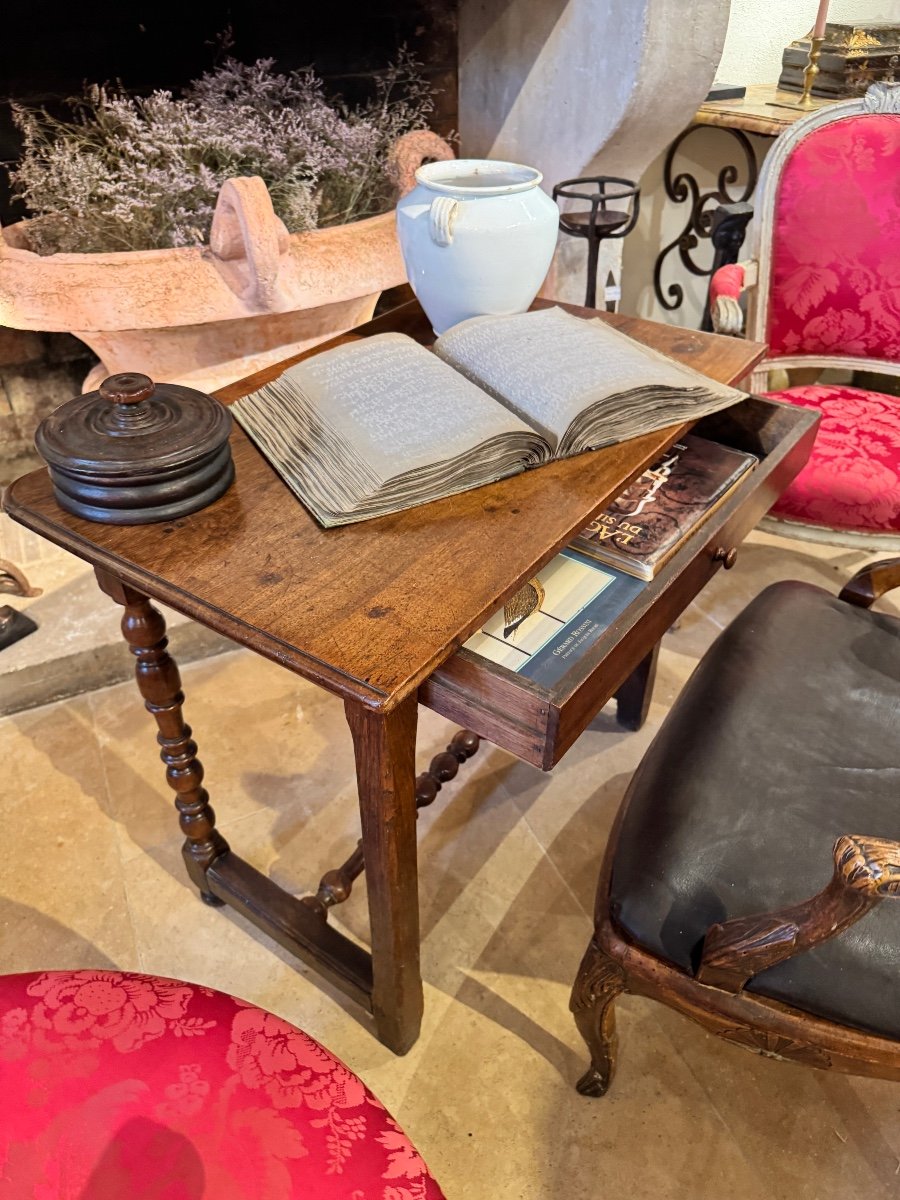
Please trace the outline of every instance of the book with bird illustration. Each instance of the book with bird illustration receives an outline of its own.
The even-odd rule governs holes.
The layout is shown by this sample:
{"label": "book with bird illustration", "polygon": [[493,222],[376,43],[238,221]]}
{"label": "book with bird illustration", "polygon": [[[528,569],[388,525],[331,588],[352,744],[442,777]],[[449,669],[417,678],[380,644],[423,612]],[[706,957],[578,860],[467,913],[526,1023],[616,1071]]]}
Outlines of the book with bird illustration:
{"label": "book with bird illustration", "polygon": [[572,541],[572,548],[643,579],[651,579],[694,529],[705,520],[724,502],[741,479],[759,460],[753,455],[692,434],[687,434],[627,488]]}
{"label": "book with bird illustration", "polygon": [[231,407],[237,421],[319,523],[328,527],[384,515],[479,486],[546,463],[702,417],[744,399],[742,392],[718,383],[632,339],[598,319],[582,319],[553,307],[510,316],[473,317],[444,332],[430,351],[406,335],[393,333],[364,337],[309,357]]}
{"label": "book with bird illustration", "polygon": [[604,632],[645,587],[646,583],[567,548],[530,580],[464,644],[466,649],[546,686],[552,685],[564,676],[574,663]]}

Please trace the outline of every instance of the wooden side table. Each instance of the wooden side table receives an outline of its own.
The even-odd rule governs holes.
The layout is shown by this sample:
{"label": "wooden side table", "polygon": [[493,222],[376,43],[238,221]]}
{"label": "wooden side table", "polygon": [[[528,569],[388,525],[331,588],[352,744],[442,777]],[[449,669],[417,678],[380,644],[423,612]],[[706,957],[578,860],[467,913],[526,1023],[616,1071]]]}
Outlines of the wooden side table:
{"label": "wooden side table", "polygon": [[[621,690],[624,715],[636,724],[642,718],[655,649],[660,637],[802,466],[812,445],[816,417],[802,409],[749,400],[708,424],[707,431],[759,451],[761,464],[673,559],[559,690],[550,696],[457,648],[616,495],[684,431],[671,428],[392,516],[326,531],[320,528],[239,429],[232,434],[237,483],[211,507],[173,523],[133,527],[97,525],[63,512],[55,503],[46,470],[34,471],[9,487],[4,504],[11,517],[93,564],[102,590],[123,607],[122,632],[136,660],[137,685],[157,725],[161,754],[179,812],[187,871],[206,903],[230,905],[371,1012],[378,1037],[396,1053],[406,1052],[418,1037],[423,1001],[420,971],[416,848],[415,737],[419,700],[532,761],[551,766],[610,696]],[[321,895],[297,900],[236,855],[217,830],[191,730],[185,723],[178,668],[166,651],[165,623],[150,601],[159,600],[343,698],[356,756],[362,838],[371,930],[371,953],[330,927]],[[607,314],[614,326],[724,382],[742,379],[762,356],[763,346]],[[393,329],[429,343],[433,336],[421,310],[412,302],[334,341],[342,342]],[[295,358],[221,391],[226,404],[280,374]],[[467,757],[471,744],[464,736],[455,759]]]}
{"label": "wooden side table", "polygon": [[701,105],[692,124],[735,129],[764,136],[776,137],[802,117],[839,101],[831,99],[814,99],[810,109],[793,108],[799,96],[797,92],[780,90],[774,84],[748,85],[745,97],[734,99],[708,101]]}

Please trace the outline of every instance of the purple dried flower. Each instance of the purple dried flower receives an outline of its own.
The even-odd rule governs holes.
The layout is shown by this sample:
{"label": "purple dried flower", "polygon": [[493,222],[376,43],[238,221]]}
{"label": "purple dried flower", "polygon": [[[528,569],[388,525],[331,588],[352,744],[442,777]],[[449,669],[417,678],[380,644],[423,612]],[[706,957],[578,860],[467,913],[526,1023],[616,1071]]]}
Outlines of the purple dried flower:
{"label": "purple dried flower", "polygon": [[393,200],[387,166],[390,147],[400,134],[426,126],[433,100],[414,59],[404,52],[385,74],[372,101],[356,111],[326,100],[323,84],[310,69],[278,74],[270,58],[247,65],[231,59],[193,83],[179,99],[163,90],[142,98],[118,94],[97,85],[87,86],[70,122],[59,121],[42,112],[13,105],[14,119],[24,138],[24,153],[11,179],[32,214],[28,239],[39,253],[145,249],[197,244],[207,241],[218,191],[225,180],[236,175],[258,175],[265,181],[277,212],[291,233],[349,221],[387,210]]}

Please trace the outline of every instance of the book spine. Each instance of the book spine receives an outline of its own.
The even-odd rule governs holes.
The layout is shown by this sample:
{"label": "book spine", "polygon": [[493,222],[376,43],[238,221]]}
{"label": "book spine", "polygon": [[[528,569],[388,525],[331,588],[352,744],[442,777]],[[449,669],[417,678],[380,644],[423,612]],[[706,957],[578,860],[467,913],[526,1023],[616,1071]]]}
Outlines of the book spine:
{"label": "book spine", "polygon": [[646,581],[652,580],[654,574],[653,568],[648,565],[640,563],[624,555],[619,555],[612,551],[599,548],[590,540],[577,537],[570,542],[570,547],[578,552],[609,566],[613,567],[633,577]]}

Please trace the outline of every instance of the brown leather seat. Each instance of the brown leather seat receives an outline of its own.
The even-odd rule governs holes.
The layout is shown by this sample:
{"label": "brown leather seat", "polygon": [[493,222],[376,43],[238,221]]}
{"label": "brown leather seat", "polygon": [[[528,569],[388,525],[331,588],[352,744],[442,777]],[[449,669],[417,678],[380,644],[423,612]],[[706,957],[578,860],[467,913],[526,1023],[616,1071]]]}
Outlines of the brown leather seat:
{"label": "brown leather seat", "polygon": [[[900,839],[900,619],[852,606],[807,583],[786,582],[770,586],[722,633],[689,682],[635,775],[613,866],[610,897],[615,921],[638,945],[688,971],[696,969],[701,940],[713,922],[779,909],[813,895],[829,882],[834,839],[849,832],[890,839]],[[856,1028],[900,1039],[900,905],[882,904],[835,938],[760,973],[747,986],[747,990]]]}

